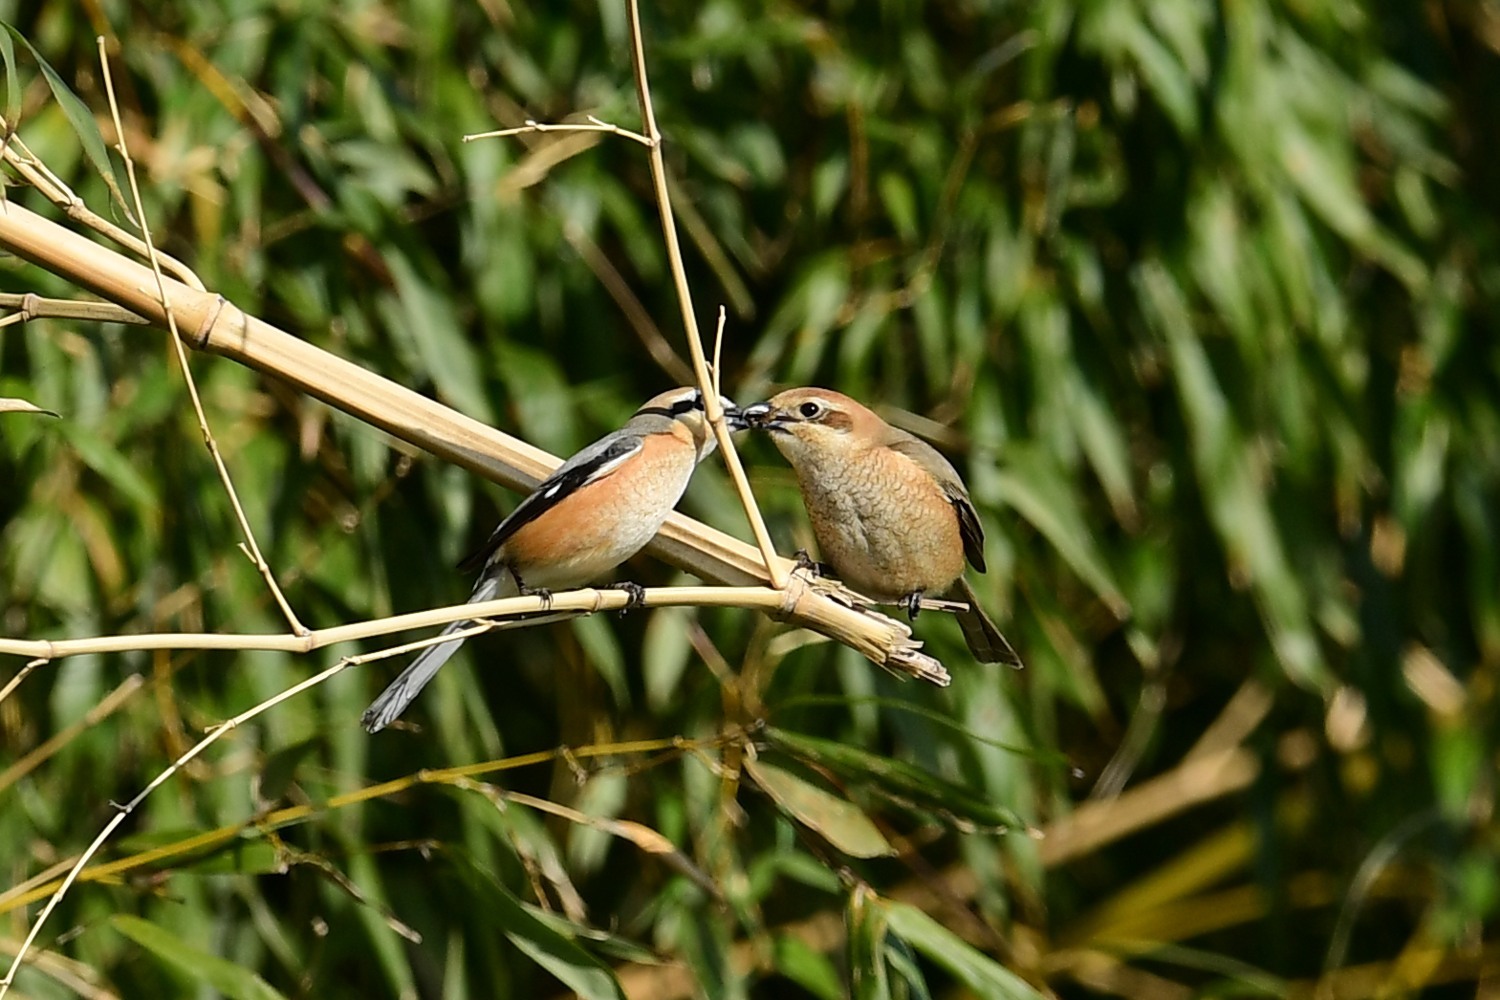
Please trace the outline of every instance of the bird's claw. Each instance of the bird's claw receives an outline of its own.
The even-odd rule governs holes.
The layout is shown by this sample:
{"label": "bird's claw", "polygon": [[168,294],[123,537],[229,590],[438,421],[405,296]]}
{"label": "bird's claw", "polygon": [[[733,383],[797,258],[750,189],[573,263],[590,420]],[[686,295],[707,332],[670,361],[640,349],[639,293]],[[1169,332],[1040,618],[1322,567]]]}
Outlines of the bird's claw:
{"label": "bird's claw", "polygon": [[918,590],[905,595],[899,603],[906,612],[910,621],[915,621],[921,609],[923,595],[923,591]]}
{"label": "bird's claw", "polygon": [[645,598],[645,587],[632,581],[619,581],[609,585],[608,589],[621,591],[627,594],[628,599],[626,605],[619,610],[622,617],[631,610],[643,606]]}
{"label": "bird's claw", "polygon": [[798,549],[793,556],[796,568],[805,572],[814,577],[834,576],[833,570],[830,564],[814,561],[806,549]]}
{"label": "bird's claw", "polygon": [[541,602],[543,611],[551,611],[553,596],[550,589],[546,588],[531,588],[519,583],[519,577],[518,582],[520,591],[523,596],[536,596]]}

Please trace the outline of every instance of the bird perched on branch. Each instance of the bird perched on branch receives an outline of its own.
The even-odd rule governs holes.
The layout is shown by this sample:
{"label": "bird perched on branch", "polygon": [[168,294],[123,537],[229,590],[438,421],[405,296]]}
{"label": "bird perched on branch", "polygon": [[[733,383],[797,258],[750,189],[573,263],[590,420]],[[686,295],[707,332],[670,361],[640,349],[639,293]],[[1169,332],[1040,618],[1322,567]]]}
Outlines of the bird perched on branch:
{"label": "bird perched on branch", "polygon": [[811,387],[790,389],[740,412],[745,425],[768,432],[795,472],[822,556],[845,584],[875,599],[901,602],[914,618],[924,592],[968,602],[969,611],[956,615],[969,648],[980,661],[1019,665],[1020,659],[993,621],[980,609],[975,594],[963,578],[966,559],[984,573],[983,528],[965,486],[953,466],[928,444],[889,424],[865,406],[838,392]]}
{"label": "bird perched on branch", "polygon": [[[683,494],[697,463],[714,451],[715,441],[698,389],[682,387],[663,393],[646,402],[623,427],[579,451],[537,486],[496,528],[483,547],[461,562],[460,569],[481,571],[469,603],[578,586],[591,582],[631,557],[652,539]],[[426,647],[366,710],[361,721],[368,732],[377,732],[397,718],[462,644],[462,638]],[[726,398],[721,402],[734,427],[739,427],[738,408]],[[466,620],[449,624],[442,634],[450,634],[475,624]],[[618,588],[640,590],[634,584]]]}

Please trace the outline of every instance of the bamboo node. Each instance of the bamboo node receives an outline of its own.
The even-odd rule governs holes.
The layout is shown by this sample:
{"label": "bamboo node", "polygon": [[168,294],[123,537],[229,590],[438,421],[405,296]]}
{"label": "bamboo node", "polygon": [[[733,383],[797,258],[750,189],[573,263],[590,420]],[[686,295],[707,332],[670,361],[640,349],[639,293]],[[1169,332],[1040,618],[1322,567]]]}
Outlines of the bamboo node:
{"label": "bamboo node", "polygon": [[194,332],[192,346],[198,350],[206,349],[211,339],[212,330],[217,323],[227,301],[222,294],[214,295],[214,300],[212,305],[202,321]]}

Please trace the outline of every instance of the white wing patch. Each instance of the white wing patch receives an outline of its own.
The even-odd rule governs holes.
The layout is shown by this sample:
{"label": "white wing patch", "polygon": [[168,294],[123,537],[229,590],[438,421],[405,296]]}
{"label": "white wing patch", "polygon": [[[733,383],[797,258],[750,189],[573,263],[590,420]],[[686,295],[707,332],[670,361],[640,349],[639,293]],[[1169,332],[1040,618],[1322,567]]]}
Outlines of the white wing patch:
{"label": "white wing patch", "polygon": [[[639,438],[634,438],[628,448],[611,457],[591,470],[580,487],[589,485],[609,475],[642,450],[643,444]],[[551,488],[547,494],[548,498],[563,484],[559,483]]]}

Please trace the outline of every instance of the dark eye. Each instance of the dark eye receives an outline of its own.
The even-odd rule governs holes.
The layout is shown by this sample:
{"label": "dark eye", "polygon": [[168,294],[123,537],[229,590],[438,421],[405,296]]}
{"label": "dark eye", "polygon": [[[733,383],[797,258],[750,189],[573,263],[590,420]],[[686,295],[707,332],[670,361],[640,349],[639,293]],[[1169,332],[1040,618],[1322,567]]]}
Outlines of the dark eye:
{"label": "dark eye", "polygon": [[814,402],[804,402],[797,410],[803,418],[808,419],[815,418],[821,412],[821,408],[819,404]]}

